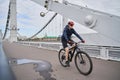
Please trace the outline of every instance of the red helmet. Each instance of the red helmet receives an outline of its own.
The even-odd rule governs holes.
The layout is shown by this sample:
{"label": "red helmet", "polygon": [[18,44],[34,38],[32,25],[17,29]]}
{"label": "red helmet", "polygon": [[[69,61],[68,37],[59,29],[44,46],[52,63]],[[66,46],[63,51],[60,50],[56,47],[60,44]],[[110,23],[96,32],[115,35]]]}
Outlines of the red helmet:
{"label": "red helmet", "polygon": [[70,21],[69,20],[68,25],[73,26],[74,24],[74,22],[73,21]]}

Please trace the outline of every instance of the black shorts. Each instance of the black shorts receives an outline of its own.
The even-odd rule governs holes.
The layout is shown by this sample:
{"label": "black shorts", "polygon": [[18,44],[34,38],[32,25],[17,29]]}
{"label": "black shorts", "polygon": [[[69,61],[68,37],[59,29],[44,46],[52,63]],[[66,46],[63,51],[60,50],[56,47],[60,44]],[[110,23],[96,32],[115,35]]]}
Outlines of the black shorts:
{"label": "black shorts", "polygon": [[[63,48],[64,48],[68,47],[67,42],[68,44],[67,40],[66,40],[63,38],[61,39]],[[73,42],[75,41],[71,40],[69,40]],[[70,45],[72,45],[71,43]]]}

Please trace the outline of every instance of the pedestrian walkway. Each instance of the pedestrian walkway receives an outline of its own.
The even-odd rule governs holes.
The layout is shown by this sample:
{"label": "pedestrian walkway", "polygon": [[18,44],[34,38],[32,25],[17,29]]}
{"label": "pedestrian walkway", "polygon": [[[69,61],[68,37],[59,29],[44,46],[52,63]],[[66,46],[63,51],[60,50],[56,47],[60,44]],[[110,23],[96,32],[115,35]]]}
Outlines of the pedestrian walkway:
{"label": "pedestrian walkway", "polygon": [[[28,46],[24,46],[16,43],[10,43],[5,41],[3,44],[4,50],[9,60],[10,59],[23,59],[40,60],[44,60],[49,61],[52,65],[53,72],[51,72],[52,76],[58,80],[120,80],[120,62],[114,61],[109,61],[93,58],[92,57],[93,63],[93,71],[90,75],[86,76],[83,75],[78,72],[74,64],[74,60],[71,64],[70,63],[71,67],[67,68],[61,66],[58,60],[58,52],[53,50],[49,50],[45,49],[32,47]],[[11,65],[13,71],[17,79],[18,80],[42,80],[40,76],[34,69],[34,66],[31,62],[30,64],[16,65]]]}

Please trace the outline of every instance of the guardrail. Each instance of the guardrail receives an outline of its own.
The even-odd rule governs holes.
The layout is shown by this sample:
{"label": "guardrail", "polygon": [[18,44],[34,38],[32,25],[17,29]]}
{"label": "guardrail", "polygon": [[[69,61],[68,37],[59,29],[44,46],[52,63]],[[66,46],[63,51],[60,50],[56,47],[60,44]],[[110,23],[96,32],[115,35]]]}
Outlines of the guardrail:
{"label": "guardrail", "polygon": [[[109,46],[91,45],[82,44],[81,43],[80,48],[86,52],[92,57],[101,58],[102,59],[109,60],[113,60],[120,61],[120,47]],[[58,51],[62,48],[62,44],[59,42],[33,42],[23,41],[19,41],[21,42],[16,42],[23,45],[31,46],[35,47],[48,49],[53,50],[57,50]]]}

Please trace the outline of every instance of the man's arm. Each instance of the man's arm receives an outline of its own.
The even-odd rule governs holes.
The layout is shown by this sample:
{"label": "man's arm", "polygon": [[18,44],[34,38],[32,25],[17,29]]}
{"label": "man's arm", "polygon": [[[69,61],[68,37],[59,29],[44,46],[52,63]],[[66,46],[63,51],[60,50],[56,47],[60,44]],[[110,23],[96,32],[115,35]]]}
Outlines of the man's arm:
{"label": "man's arm", "polygon": [[73,31],[74,35],[75,35],[82,41],[84,41],[80,35],[73,29]]}

